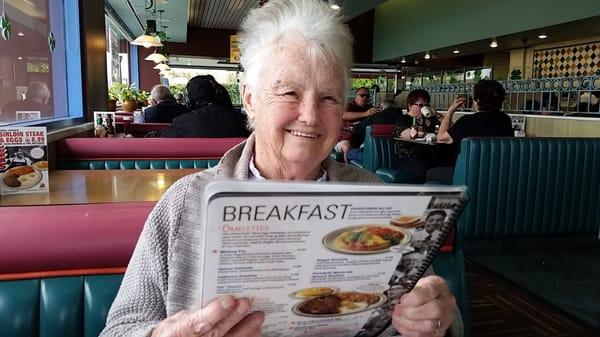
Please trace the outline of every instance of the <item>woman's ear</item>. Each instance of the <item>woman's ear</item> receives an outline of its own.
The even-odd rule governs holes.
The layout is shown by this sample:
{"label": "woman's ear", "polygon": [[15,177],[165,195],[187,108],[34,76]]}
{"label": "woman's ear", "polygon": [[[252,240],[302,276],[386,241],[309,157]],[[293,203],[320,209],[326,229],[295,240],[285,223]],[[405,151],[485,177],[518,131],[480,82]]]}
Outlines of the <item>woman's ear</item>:
{"label": "woman's ear", "polygon": [[242,101],[244,109],[249,119],[254,119],[254,115],[255,113],[253,104],[252,99],[252,94],[250,89],[248,85],[243,83],[242,88]]}

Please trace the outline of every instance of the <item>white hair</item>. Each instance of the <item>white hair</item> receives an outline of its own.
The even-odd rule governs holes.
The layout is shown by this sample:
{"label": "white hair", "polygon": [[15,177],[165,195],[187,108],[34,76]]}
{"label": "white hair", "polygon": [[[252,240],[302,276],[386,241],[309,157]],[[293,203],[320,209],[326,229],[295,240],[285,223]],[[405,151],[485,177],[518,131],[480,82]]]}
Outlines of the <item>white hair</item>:
{"label": "white hair", "polygon": [[309,45],[306,51],[307,57],[316,60],[325,56],[331,60],[331,64],[338,66],[345,78],[340,78],[344,87],[344,95],[347,91],[348,73],[353,63],[352,54],[352,47],[353,39],[349,29],[342,21],[341,13],[332,9],[322,0],[272,0],[260,8],[252,9],[241,25],[240,40],[240,46],[241,52],[240,61],[244,69],[244,82],[255,91],[259,85],[261,70],[267,60],[265,54],[276,43],[286,37],[300,35],[305,38]]}

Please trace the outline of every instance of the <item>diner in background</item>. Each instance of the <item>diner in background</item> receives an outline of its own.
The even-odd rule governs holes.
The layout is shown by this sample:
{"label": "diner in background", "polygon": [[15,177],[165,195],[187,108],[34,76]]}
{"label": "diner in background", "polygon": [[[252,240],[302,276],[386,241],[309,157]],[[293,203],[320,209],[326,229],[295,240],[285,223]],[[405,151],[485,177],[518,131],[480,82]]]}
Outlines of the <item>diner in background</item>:
{"label": "diner in background", "polygon": [[366,118],[374,114],[380,110],[376,108],[369,103],[370,98],[369,89],[365,87],[361,87],[356,90],[354,99],[346,105],[346,109],[343,115],[343,120],[349,122],[356,122]]}
{"label": "diner in background", "polygon": [[169,88],[167,86],[159,84],[153,87],[150,94],[151,106],[144,110],[144,123],[171,123],[175,117],[176,117],[189,111],[185,106],[176,103],[175,99]]}
{"label": "diner in background", "polygon": [[186,87],[187,97],[187,105],[191,112],[179,116],[175,118],[170,126],[162,132],[161,137],[170,138],[183,138],[204,137],[209,138],[232,137],[246,137],[250,134],[246,127],[246,117],[238,110],[234,109],[231,99],[225,87],[220,84],[210,75],[199,75],[190,79]]}
{"label": "diner in background", "polygon": [[342,140],[336,144],[335,149],[338,152],[342,152],[344,157],[345,162],[349,162],[355,160],[362,162],[363,158],[363,150],[362,146],[365,140],[366,132],[366,127],[370,125],[381,124],[389,124],[394,125],[401,114],[401,110],[395,108],[393,100],[387,100],[382,103],[380,111],[353,125],[351,131],[350,139]]}
{"label": "diner in background", "polygon": [[453,166],[460,151],[460,144],[463,139],[469,137],[510,137],[514,136],[511,118],[505,113],[501,111],[502,105],[505,98],[505,90],[501,84],[494,80],[481,80],[473,86],[473,107],[476,113],[464,115],[460,118],[452,125],[451,123],[454,113],[465,104],[466,98],[457,98],[449,108],[440,125],[437,139],[438,143],[447,144],[451,144],[452,157],[453,159],[451,166],[433,168],[427,174],[427,181],[436,181],[451,184],[453,172]]}
{"label": "diner in background", "polygon": [[[260,335],[264,314],[252,311],[251,302],[246,298],[222,296],[201,309],[198,259],[200,254],[201,233],[197,230],[205,220],[199,213],[204,183],[216,179],[259,180],[263,179],[379,183],[380,179],[370,172],[334,161],[329,155],[339,136],[344,106],[348,72],[352,64],[352,37],[339,12],[332,10],[321,0],[272,0],[259,9],[252,10],[242,24],[240,35],[241,63],[245,71],[242,88],[243,104],[254,132],[246,140],[226,152],[216,167],[187,176],[177,182],[163,195],[146,222],[124,277],[121,287],[109,312],[106,327],[100,336],[206,336],[251,337]],[[462,336],[462,322],[457,312],[456,301],[444,280],[429,271],[412,291],[402,296],[400,303],[395,305],[392,314],[392,326],[404,336],[444,336],[449,327],[451,336]]]}
{"label": "diner in background", "polygon": [[[412,176],[416,182],[424,183],[427,170],[434,166],[436,158],[435,148],[433,146],[414,143],[410,141],[415,138],[420,138],[424,137],[425,133],[434,133],[437,127],[440,123],[437,114],[429,107],[430,99],[430,95],[426,90],[420,89],[415,89],[410,92],[406,98],[407,108],[407,114],[400,115],[394,128],[393,135],[396,140],[397,169]],[[423,116],[425,111],[428,116]]]}

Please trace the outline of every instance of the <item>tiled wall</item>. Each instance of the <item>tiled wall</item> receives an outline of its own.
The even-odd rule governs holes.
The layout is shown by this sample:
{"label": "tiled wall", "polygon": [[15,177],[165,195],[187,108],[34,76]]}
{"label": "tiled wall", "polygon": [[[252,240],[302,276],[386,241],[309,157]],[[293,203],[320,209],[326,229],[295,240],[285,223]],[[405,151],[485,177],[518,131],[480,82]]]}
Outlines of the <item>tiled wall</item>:
{"label": "tiled wall", "polygon": [[[577,39],[545,44],[541,44],[527,48],[511,50],[509,72],[508,76],[510,79],[510,72],[514,69],[520,69],[522,73],[521,77],[525,79],[534,78],[539,74],[534,74],[534,58],[536,51],[538,54],[540,50],[555,49],[561,49],[567,46],[577,46],[595,43],[597,46],[597,51],[600,46],[600,36],[593,36],[585,38]],[[595,62],[596,70],[600,68],[597,64],[600,60],[600,53],[596,52]],[[578,76],[575,74],[573,75],[569,74],[569,76]],[[558,65],[560,71],[560,64],[559,66]]]}
{"label": "tiled wall", "polygon": [[600,75],[600,42],[589,43],[555,48],[535,50],[533,56],[533,72],[532,76],[538,78],[579,76]]}

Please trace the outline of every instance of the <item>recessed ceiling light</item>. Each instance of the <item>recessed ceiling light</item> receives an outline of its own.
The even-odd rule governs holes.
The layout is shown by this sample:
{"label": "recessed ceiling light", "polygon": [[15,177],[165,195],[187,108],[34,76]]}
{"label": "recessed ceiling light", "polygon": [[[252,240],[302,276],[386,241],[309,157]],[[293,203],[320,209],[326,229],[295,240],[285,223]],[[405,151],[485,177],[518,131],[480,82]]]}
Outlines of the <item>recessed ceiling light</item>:
{"label": "recessed ceiling light", "polygon": [[427,51],[424,56],[425,59],[428,60],[431,58],[431,54],[430,56],[429,51]]}
{"label": "recessed ceiling light", "polygon": [[548,36],[545,34],[541,34],[537,36],[539,37],[537,38],[542,39],[546,39]]}
{"label": "recessed ceiling light", "polygon": [[18,32],[17,35],[19,36],[23,36],[26,35],[22,32]]}
{"label": "recessed ceiling light", "polygon": [[496,48],[498,47],[498,43],[496,39],[493,39],[490,44],[489,46],[492,48]]}
{"label": "recessed ceiling light", "polygon": [[405,58],[404,57],[401,59],[401,63],[406,63],[407,62]]}
{"label": "recessed ceiling light", "polygon": [[452,52],[455,54],[459,54],[460,52],[460,50],[456,49],[455,48]]}

